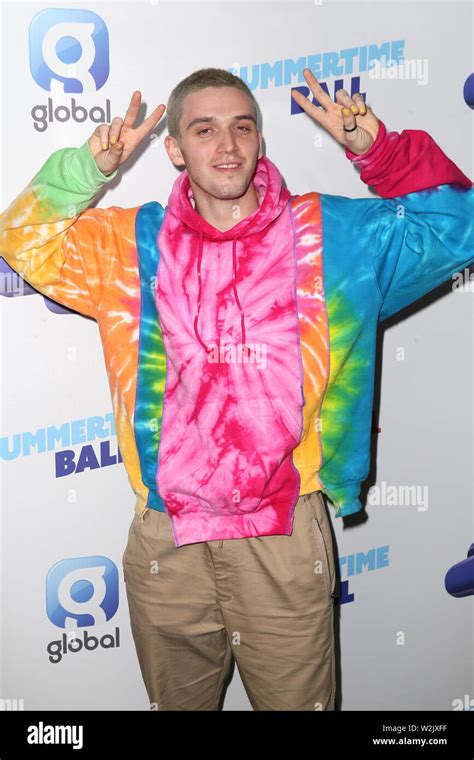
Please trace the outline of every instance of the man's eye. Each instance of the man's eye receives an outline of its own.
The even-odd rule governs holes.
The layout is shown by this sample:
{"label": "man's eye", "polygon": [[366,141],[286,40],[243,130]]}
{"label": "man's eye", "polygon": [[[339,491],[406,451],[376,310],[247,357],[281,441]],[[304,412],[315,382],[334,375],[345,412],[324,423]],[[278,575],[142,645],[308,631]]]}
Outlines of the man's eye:
{"label": "man's eye", "polygon": [[[238,130],[242,130],[246,132],[250,132],[250,128],[244,125],[238,125],[237,128]],[[204,128],[198,131],[198,135],[204,134],[212,130],[210,129],[212,128]]]}

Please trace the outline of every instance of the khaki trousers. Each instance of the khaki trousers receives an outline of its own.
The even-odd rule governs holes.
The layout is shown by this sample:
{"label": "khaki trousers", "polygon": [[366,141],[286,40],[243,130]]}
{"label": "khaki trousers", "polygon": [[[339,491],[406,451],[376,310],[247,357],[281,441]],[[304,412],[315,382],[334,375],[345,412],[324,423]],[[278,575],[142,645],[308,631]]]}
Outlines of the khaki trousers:
{"label": "khaki trousers", "polygon": [[123,564],[132,633],[141,671],[152,710],[218,710],[231,665],[235,661],[253,710],[335,710],[334,593],[336,576],[330,520],[321,492],[299,496],[295,509],[292,534],[210,541],[176,547],[172,536],[171,521],[166,513],[149,509],[142,521],[136,514],[131,524]]}

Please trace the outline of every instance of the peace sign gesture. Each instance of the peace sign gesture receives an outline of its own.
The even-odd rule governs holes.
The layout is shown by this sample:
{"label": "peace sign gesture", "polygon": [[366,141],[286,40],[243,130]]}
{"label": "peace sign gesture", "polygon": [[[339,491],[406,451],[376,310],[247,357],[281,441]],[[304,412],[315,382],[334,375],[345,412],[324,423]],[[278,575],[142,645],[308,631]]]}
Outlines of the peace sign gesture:
{"label": "peace sign gesture", "polygon": [[[316,106],[298,90],[291,90],[292,96],[301,108],[323,127],[340,143],[352,152],[359,155],[366,152],[370,148],[377,137],[379,122],[369,107],[365,105],[362,95],[358,93],[351,98],[345,89],[340,89],[336,94],[336,103],[326,93],[310,69],[304,68],[305,79],[314,97],[321,104],[322,108]],[[345,127],[354,131],[344,131]]]}
{"label": "peace sign gesture", "polygon": [[134,91],[124,119],[115,116],[110,125],[102,124],[97,127],[89,139],[88,143],[99,170],[104,174],[110,174],[126,161],[146,135],[150,133],[162,117],[166,108],[165,104],[160,104],[144,122],[137,128],[133,128],[141,103],[141,91]]}

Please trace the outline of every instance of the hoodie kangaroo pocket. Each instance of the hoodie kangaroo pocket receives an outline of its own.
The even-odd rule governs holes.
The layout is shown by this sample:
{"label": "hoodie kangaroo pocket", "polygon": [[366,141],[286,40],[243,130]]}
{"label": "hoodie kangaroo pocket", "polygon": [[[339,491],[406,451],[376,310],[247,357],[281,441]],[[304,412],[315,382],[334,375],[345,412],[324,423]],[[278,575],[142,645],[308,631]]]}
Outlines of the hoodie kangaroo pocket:
{"label": "hoodie kangaroo pocket", "polygon": [[203,452],[205,448],[203,436],[199,435],[198,423],[193,418],[194,405],[183,405],[179,406],[170,404],[165,412],[158,457],[158,470],[159,484],[161,475],[161,483],[170,481],[177,482],[184,482],[194,474],[201,467],[203,459]]}

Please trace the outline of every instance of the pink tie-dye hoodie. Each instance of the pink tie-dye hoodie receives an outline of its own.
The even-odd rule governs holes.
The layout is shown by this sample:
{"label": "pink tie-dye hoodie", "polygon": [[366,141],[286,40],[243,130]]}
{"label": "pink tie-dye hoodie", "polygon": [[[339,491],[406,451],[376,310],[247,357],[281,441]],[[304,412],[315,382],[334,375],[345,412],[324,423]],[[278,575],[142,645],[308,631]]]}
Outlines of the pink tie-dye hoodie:
{"label": "pink tie-dye hoodie", "polygon": [[320,489],[334,505],[336,518],[361,510],[360,488],[369,471],[377,325],[474,262],[474,202],[472,184],[424,130],[387,131],[381,121],[376,141],[362,157],[345,152],[380,197],[356,199],[316,192],[293,196],[283,184],[279,170],[266,156],[259,160],[253,180],[260,206],[225,233],[211,226],[195,211],[187,171],[176,179],[166,208],[154,200],[137,207],[91,208],[94,197],[118,172],[105,176],[99,170],[88,147],[57,149],[3,214],[0,223],[0,253],[23,278],[44,295],[97,321],[104,351],[120,453],[136,497],[135,513],[142,518],[148,508],[168,512],[177,546],[202,541],[291,533],[297,497]]}
{"label": "pink tie-dye hoodie", "polygon": [[303,400],[296,295],[296,268],[289,192],[282,184],[280,173],[272,162],[265,158],[259,161],[253,182],[262,204],[254,212],[223,233],[208,223],[193,209],[188,173],[183,173],[175,183],[158,237],[159,261],[156,295],[168,365],[161,444],[158,451],[157,478],[161,495],[180,535],[236,537],[291,532],[291,516],[288,507],[299,495],[299,476],[291,457],[301,433]]}

